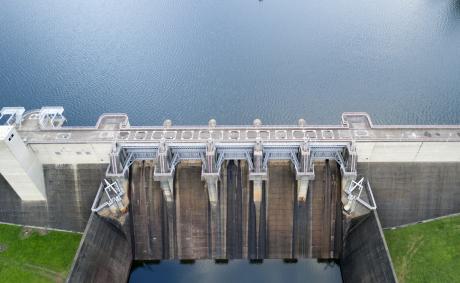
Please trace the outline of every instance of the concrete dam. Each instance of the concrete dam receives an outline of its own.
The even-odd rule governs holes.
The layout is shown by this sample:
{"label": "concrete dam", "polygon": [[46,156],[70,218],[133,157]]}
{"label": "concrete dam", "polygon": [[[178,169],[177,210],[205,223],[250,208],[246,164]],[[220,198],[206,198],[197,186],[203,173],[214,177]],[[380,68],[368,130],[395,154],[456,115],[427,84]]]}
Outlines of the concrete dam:
{"label": "concrete dam", "polygon": [[63,107],[48,107],[27,111],[20,107],[3,107],[0,112],[0,170],[0,221],[19,224],[85,232],[68,278],[68,282],[126,282],[133,261],[181,260],[187,262],[203,259],[214,259],[217,263],[239,258],[261,263],[265,259],[283,259],[287,262],[302,258],[334,260],[340,264],[343,282],[397,282],[382,230],[388,228],[460,212],[460,125],[419,125],[415,126],[375,125],[367,113],[344,113],[339,125],[309,125],[302,118],[295,125],[267,126],[257,119],[247,126],[221,126],[214,120],[203,126],[177,126],[167,119],[162,126],[131,126],[126,114],[102,114],[94,127],[64,126]]}
{"label": "concrete dam", "polygon": [[216,204],[210,203],[206,183],[201,180],[201,162],[184,162],[177,167],[175,175],[173,203],[169,204],[164,199],[159,182],[154,182],[154,167],[150,162],[142,161],[133,163],[131,170],[130,195],[134,242],[135,259],[142,260],[173,259],[239,259],[243,258],[254,259],[273,258],[284,259],[308,257],[328,259],[337,258],[341,247],[341,237],[340,178],[338,166],[334,161],[315,164],[317,176],[311,186],[305,200],[297,201],[297,187],[295,177],[295,172],[288,161],[271,161],[268,166],[269,176],[257,193],[249,180],[248,166],[245,161],[228,161],[222,166],[221,179],[218,183]]}

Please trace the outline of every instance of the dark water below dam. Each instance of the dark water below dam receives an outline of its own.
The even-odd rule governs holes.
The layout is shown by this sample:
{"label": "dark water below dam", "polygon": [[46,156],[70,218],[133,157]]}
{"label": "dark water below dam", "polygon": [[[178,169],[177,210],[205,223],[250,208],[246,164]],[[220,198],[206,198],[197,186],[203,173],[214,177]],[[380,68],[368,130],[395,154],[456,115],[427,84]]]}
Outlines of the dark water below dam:
{"label": "dark water below dam", "polygon": [[257,264],[251,263],[247,260],[232,260],[225,264],[216,264],[210,260],[201,260],[197,261],[193,264],[181,264],[176,261],[163,261],[159,264],[139,264],[133,267],[129,281],[130,283],[157,282],[167,283],[172,282],[207,282],[232,283],[236,282],[243,283],[253,283],[257,282],[276,283],[281,282],[300,283],[311,282],[334,283],[342,282],[339,266],[333,263],[323,262],[319,262],[313,259],[302,259],[295,263],[285,263],[281,260],[266,260],[261,264]]}

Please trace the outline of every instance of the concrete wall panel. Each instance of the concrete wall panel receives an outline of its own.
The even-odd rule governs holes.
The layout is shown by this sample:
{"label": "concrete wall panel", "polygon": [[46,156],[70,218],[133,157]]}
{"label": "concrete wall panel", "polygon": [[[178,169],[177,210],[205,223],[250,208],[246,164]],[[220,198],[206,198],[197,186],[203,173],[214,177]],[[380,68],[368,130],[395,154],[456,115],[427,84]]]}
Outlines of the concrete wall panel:
{"label": "concrete wall panel", "polygon": [[358,164],[358,172],[369,179],[376,201],[378,210],[383,227],[391,227],[449,214],[460,212],[460,163],[446,162],[442,163],[426,162],[422,163],[408,162],[401,163],[391,162],[368,162]]}
{"label": "concrete wall panel", "polygon": [[460,162],[460,142],[357,142],[356,144],[358,156],[358,162]]}
{"label": "concrete wall panel", "polygon": [[353,219],[349,229],[345,238],[345,242],[343,248],[343,253],[340,262],[342,277],[344,283],[376,282],[383,283],[389,283],[398,282],[385,241],[378,217],[375,211],[369,214]]}
{"label": "concrete wall panel", "polygon": [[0,174],[0,193],[2,197],[0,199],[0,221],[26,225],[38,226],[62,229],[82,232],[84,230],[91,211],[90,209],[100,183],[104,177],[107,164],[81,164],[75,165],[66,164],[62,165],[43,165],[46,187],[47,201],[22,201],[5,179]]}
{"label": "concrete wall panel", "polygon": [[88,144],[30,144],[30,148],[34,151],[38,159],[44,164],[79,164],[102,163],[109,163],[109,154],[113,148],[111,144]]}
{"label": "concrete wall panel", "polygon": [[126,217],[126,223],[120,228],[96,215],[92,213],[72,266],[67,282],[127,282],[133,257],[131,248],[130,229],[129,217]]}

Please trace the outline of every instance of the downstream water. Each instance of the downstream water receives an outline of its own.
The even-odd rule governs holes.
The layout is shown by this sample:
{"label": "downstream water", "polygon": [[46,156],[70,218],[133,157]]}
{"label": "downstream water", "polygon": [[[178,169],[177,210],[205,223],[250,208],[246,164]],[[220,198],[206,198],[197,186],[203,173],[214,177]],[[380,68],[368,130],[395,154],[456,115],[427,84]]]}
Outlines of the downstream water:
{"label": "downstream water", "polygon": [[221,124],[251,123],[258,116],[266,123],[295,123],[300,116],[312,123],[338,123],[343,111],[366,111],[371,113],[375,121],[381,123],[460,123],[460,0],[390,0],[370,1],[324,0],[320,1],[302,0],[237,0],[227,1],[205,0],[195,1],[161,0],[115,1],[103,0],[68,0],[4,1],[0,10],[0,105],[21,105],[31,109],[46,105],[64,105],[71,125],[94,124],[100,113],[105,111],[129,113],[132,124],[161,124],[166,117],[178,124],[205,124],[212,116]]}
{"label": "downstream water", "polygon": [[130,283],[151,282],[160,282],[164,283],[175,282],[191,282],[248,283],[260,282],[273,283],[285,282],[294,283],[316,282],[327,283],[335,283],[342,282],[339,268],[337,265],[329,263],[319,263],[315,260],[311,259],[303,259],[294,264],[288,264],[284,263],[280,260],[264,260],[263,264],[252,264],[245,260],[237,260],[229,261],[229,264],[216,264],[212,261],[197,261],[193,264],[182,264],[172,261],[162,261],[161,264],[147,264],[134,267],[129,280]]}

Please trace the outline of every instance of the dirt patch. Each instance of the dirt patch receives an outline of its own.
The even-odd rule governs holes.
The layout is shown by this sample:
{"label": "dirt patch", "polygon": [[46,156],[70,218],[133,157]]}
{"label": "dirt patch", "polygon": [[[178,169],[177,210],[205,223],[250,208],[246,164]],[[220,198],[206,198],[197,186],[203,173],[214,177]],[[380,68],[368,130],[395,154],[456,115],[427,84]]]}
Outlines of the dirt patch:
{"label": "dirt patch", "polygon": [[414,238],[409,247],[407,254],[403,257],[399,277],[399,282],[404,283],[408,274],[410,270],[409,263],[411,259],[416,253],[418,249],[423,242],[424,235],[419,235],[415,237]]}
{"label": "dirt patch", "polygon": [[62,283],[60,282],[65,282],[66,276],[65,272],[63,272],[59,273],[47,268],[36,265],[26,263],[25,265],[24,263],[24,267],[32,269],[44,277],[48,278],[50,281],[55,282]]}
{"label": "dirt patch", "polygon": [[20,237],[21,239],[25,239],[29,238],[32,234],[33,233],[33,229],[28,227],[24,227],[21,231]]}
{"label": "dirt patch", "polygon": [[46,235],[48,234],[48,230],[46,229],[34,229],[37,233],[38,231],[38,234],[44,236],[42,235]]}
{"label": "dirt patch", "polygon": [[0,245],[0,253],[1,253],[7,250],[8,249],[7,245],[1,244]]}
{"label": "dirt patch", "polygon": [[38,233],[38,234],[43,236],[48,234],[48,230],[47,229],[43,229],[27,227],[23,227],[21,231],[20,238],[22,239],[26,239],[32,235],[34,233]]}

